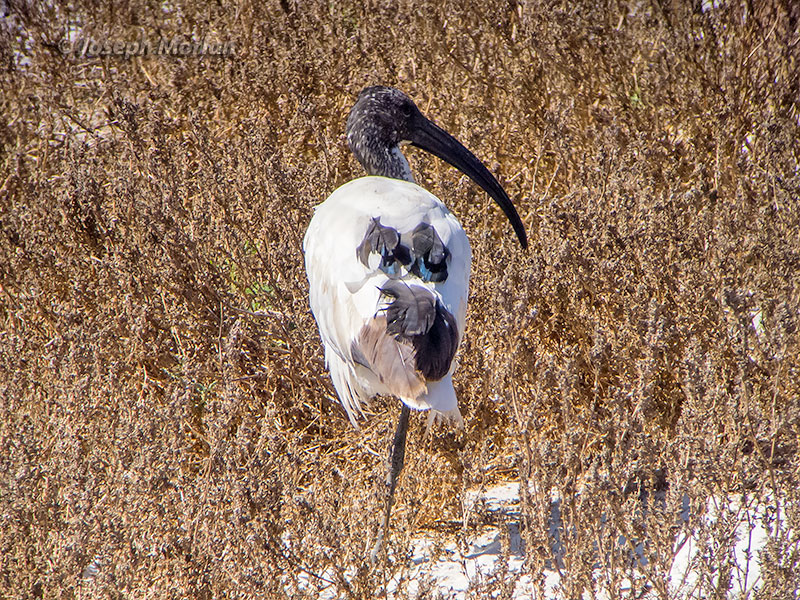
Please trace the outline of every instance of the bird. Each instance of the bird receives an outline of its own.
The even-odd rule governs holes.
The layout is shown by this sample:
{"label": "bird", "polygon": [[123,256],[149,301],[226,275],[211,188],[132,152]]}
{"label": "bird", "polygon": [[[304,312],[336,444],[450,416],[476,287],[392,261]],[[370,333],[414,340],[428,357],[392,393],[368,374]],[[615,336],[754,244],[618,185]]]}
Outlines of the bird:
{"label": "bird", "polygon": [[381,550],[388,525],[397,480],[404,463],[407,432],[411,410],[425,411],[463,425],[452,380],[456,353],[464,334],[472,257],[469,241],[461,224],[441,200],[416,183],[401,148],[409,144],[431,153],[466,174],[495,201],[508,219],[523,249],[528,248],[525,228],[507,193],[481,161],[449,133],[424,116],[409,96],[394,87],[372,86],[362,89],[347,117],[345,134],[349,147],[368,175],[346,182],[315,208],[303,241],[310,305],[323,342],[326,363],[338,398],[354,428],[364,415],[363,407],[374,395],[396,396],[401,402],[401,412],[389,452],[383,515],[371,557],[373,564]]}

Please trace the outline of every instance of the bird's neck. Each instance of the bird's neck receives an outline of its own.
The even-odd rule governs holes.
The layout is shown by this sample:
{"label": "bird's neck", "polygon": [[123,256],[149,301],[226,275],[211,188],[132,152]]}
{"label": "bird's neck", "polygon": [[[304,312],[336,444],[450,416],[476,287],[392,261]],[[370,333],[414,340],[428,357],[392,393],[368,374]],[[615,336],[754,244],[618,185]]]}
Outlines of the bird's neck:
{"label": "bird's neck", "polygon": [[399,147],[395,146],[389,150],[390,159],[385,162],[386,166],[381,173],[374,173],[377,175],[399,179],[414,183],[415,181],[410,169],[409,163]]}
{"label": "bird's neck", "polygon": [[369,175],[374,176],[380,176],[408,181],[414,183],[415,181],[411,172],[409,164],[398,145],[390,148],[385,148],[375,152],[371,152],[362,156],[355,154]]}
{"label": "bird's neck", "polygon": [[392,146],[379,143],[376,136],[363,135],[361,131],[352,131],[348,136],[348,142],[352,151],[369,175],[380,176],[415,182],[408,162],[398,145]]}

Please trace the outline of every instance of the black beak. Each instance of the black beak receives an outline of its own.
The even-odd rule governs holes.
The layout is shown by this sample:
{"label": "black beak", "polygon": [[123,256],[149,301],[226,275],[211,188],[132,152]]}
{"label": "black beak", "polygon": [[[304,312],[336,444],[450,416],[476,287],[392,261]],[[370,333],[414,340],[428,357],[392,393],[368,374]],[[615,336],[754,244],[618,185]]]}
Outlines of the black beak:
{"label": "black beak", "polygon": [[418,115],[415,125],[410,133],[410,143],[434,155],[450,164],[468,176],[496,201],[509,220],[523,248],[527,248],[527,236],[520,218],[509,197],[496,179],[474,155],[451,135],[423,116]]}

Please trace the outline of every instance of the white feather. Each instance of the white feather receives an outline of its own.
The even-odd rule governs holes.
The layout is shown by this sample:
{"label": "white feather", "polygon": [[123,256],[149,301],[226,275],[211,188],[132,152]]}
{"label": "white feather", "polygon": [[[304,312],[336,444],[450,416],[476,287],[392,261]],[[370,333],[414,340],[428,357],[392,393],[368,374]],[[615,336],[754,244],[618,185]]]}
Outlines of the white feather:
{"label": "white feather", "polygon": [[[310,288],[310,305],[318,324],[325,349],[326,362],[339,398],[353,425],[362,413],[361,405],[376,394],[398,395],[381,383],[379,375],[352,360],[351,346],[364,324],[375,316],[382,304],[380,289],[389,277],[377,267],[377,260],[366,266],[358,259],[356,249],[362,241],[372,219],[379,216],[381,225],[396,229],[400,234],[410,232],[423,221],[431,225],[450,252],[447,279],[442,283],[425,282],[405,270],[401,277],[410,283],[425,286],[437,296],[443,306],[455,317],[460,341],[464,331],[471,261],[471,250],[466,234],[458,221],[439,199],[412,182],[382,177],[370,176],[350,181],[333,192],[325,202],[317,206],[305,236],[303,247]],[[451,377],[456,360],[443,380],[428,383],[426,392],[415,398],[400,397],[408,406],[421,410],[432,409],[461,422]]]}

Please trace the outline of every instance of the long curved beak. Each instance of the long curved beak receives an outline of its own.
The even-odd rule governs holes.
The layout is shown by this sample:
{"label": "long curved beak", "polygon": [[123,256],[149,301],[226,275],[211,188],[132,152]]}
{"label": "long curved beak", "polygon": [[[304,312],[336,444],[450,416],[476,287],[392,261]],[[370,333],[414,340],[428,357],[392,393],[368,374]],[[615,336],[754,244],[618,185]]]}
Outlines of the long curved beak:
{"label": "long curved beak", "polygon": [[522,222],[508,195],[496,179],[474,155],[456,139],[444,130],[420,114],[418,120],[410,134],[410,143],[442,159],[468,176],[488,194],[493,198],[503,211],[510,222],[523,248],[527,248],[527,236]]}

